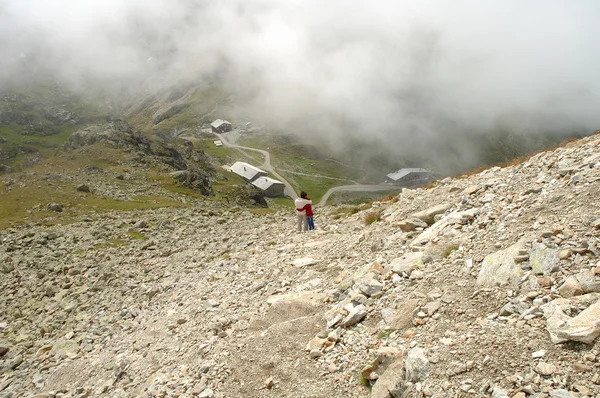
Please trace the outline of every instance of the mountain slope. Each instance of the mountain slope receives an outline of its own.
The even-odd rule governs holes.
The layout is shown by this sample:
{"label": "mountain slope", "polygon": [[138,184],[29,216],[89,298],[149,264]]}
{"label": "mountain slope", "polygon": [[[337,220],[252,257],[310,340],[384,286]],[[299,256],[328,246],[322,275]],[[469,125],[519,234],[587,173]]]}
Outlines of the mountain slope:
{"label": "mountain slope", "polygon": [[200,198],[192,208],[112,212],[60,227],[45,226],[17,227],[0,232],[2,271],[0,305],[5,309],[0,320],[0,390],[3,394],[36,393],[66,397],[198,396],[203,397],[378,397],[401,396],[571,396],[594,396],[600,393],[598,326],[593,314],[600,305],[600,250],[600,138],[595,135],[534,157],[519,165],[490,169],[472,176],[442,180],[430,189],[407,189],[395,197],[360,208],[322,208],[316,214],[317,233],[295,234],[293,209],[261,217]]}

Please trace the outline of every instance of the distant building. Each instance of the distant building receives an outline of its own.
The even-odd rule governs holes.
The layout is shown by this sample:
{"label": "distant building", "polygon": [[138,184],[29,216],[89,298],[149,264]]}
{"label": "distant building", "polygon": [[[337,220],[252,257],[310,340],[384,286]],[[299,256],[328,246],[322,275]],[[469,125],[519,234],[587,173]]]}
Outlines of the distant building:
{"label": "distant building", "polygon": [[428,170],[421,168],[403,168],[393,173],[387,174],[386,182],[394,185],[403,186],[408,186],[425,184],[432,179],[432,174]]}
{"label": "distant building", "polygon": [[223,146],[223,144],[221,140],[215,140],[214,142],[215,146],[219,147]]}
{"label": "distant building", "polygon": [[285,186],[283,182],[267,177],[259,177],[251,183],[254,186],[264,192],[264,196],[269,197],[280,197],[284,196],[284,192]]}
{"label": "distant building", "polygon": [[212,132],[217,133],[222,133],[227,132],[232,130],[232,124],[229,122],[225,120],[217,119],[211,123]]}
{"label": "distant building", "polygon": [[231,171],[241,177],[248,182],[252,182],[256,179],[260,177],[266,177],[267,173],[264,171],[247,163],[243,162],[235,162],[231,167]]}

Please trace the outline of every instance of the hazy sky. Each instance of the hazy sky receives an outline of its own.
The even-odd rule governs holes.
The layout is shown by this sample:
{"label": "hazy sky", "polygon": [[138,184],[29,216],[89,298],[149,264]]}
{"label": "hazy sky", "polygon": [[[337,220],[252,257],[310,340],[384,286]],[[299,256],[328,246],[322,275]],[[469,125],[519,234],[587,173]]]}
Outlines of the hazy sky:
{"label": "hazy sky", "polygon": [[594,0],[416,0],[368,1],[346,0],[229,0],[0,0],[0,83],[23,69],[36,71],[38,64],[56,71],[60,76],[74,82],[89,78],[107,83],[124,82],[167,85],[185,80],[211,78],[217,71],[244,99],[244,108],[258,117],[285,125],[301,125],[305,120],[319,121],[315,128],[336,138],[347,134],[368,135],[374,139],[417,140],[427,142],[466,130],[486,132],[500,125],[518,132],[572,129],[600,129],[600,23],[600,1]]}

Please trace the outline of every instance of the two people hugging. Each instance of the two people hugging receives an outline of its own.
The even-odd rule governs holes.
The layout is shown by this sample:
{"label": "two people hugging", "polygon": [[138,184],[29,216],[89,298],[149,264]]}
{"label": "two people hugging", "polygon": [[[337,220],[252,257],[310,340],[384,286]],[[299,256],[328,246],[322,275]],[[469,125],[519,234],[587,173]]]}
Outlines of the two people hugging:
{"label": "two people hugging", "polygon": [[312,208],[312,202],[308,196],[306,192],[302,191],[299,198],[295,199],[295,205],[297,212],[297,228],[298,232],[303,232],[309,230],[314,230],[314,214]]}

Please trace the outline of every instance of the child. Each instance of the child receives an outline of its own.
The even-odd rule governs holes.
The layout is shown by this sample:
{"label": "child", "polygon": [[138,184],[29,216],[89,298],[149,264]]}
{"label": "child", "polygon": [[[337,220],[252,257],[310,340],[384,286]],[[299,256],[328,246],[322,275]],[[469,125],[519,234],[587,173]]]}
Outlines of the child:
{"label": "child", "polygon": [[[308,230],[314,230],[314,214],[312,208],[312,202],[305,192],[301,192],[301,197],[306,200],[309,201],[304,205],[303,209],[306,213],[306,218],[308,226]],[[305,195],[303,197],[302,194],[303,194]]]}

